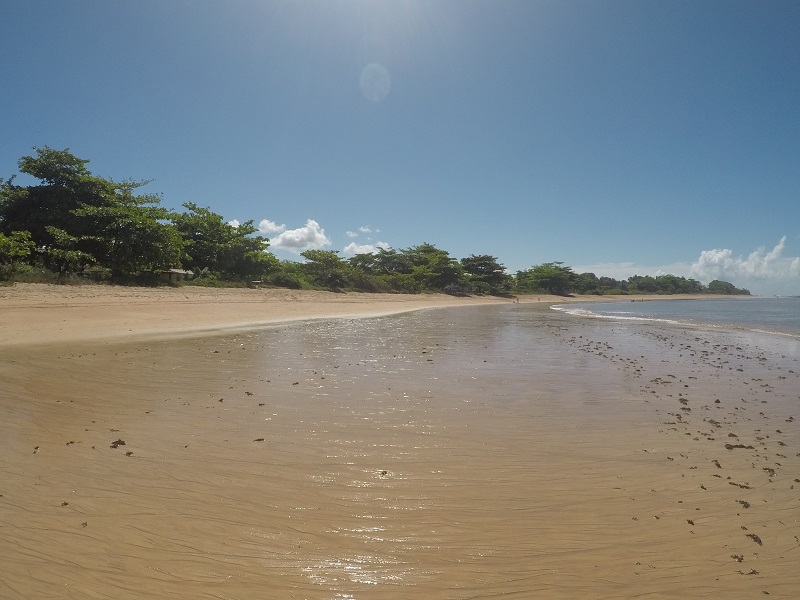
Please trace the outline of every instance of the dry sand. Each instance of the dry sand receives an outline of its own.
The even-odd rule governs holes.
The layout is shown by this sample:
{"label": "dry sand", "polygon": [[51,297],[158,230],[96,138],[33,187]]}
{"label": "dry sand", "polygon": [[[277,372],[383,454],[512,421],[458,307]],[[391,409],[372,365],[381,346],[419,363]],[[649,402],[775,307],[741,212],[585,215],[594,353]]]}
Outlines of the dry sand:
{"label": "dry sand", "polygon": [[[455,297],[443,294],[371,294],[279,289],[248,289],[185,287],[150,288],[95,285],[71,286],[17,283],[12,286],[0,286],[0,346],[74,342],[82,340],[139,339],[201,335],[224,330],[246,330],[272,323],[329,318],[372,317],[429,308],[508,303],[513,300],[493,297]],[[521,296],[516,301],[524,303],[552,303],[620,300],[620,296],[592,296],[565,298],[557,296]],[[673,295],[655,298],[686,299],[692,296]]]}
{"label": "dry sand", "polygon": [[427,294],[423,295],[339,293],[319,291],[297,291],[285,289],[249,289],[182,287],[146,288],[96,285],[70,286],[19,283],[9,287],[0,287],[0,345],[72,342],[91,339],[174,337],[205,334],[214,331],[252,328],[272,323],[325,318],[370,317],[416,310],[423,308],[506,302],[511,300],[492,298],[458,298],[442,294]]}
{"label": "dry sand", "polygon": [[[798,360],[794,347],[744,333],[581,320],[536,305],[468,306],[474,299],[302,293],[272,290],[150,290],[15,286],[0,295],[0,598],[322,598],[710,598],[797,597],[800,586],[800,460]],[[352,319],[452,304],[464,307],[376,319]]]}

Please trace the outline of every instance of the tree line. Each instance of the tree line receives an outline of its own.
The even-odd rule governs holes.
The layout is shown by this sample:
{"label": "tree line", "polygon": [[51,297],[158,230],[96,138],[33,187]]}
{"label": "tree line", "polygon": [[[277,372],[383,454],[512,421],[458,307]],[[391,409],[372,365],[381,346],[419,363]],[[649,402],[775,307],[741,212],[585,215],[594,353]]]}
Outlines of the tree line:
{"label": "tree line", "polygon": [[750,294],[725,281],[713,281],[706,286],[695,280],[673,275],[635,276],[623,281],[588,273],[578,274],[561,262],[549,262],[511,274],[491,255],[471,255],[460,260],[428,242],[405,249],[382,249],[344,259],[336,250],[309,250],[301,253],[304,262],[281,260],[268,251],[269,239],[260,235],[252,220],[234,226],[221,215],[190,202],[183,204],[184,212],[171,211],[162,206],[159,196],[137,192],[147,181],[115,181],[92,174],[86,166],[89,161],[75,157],[69,150],[55,150],[46,146],[19,160],[19,171],[38,180],[38,185],[16,186],[14,177],[0,181],[0,279],[69,281],[84,276],[120,283],[145,283],[158,281],[158,273],[177,268],[192,272],[193,278],[186,283],[204,285],[244,285],[256,282],[279,287],[412,293],[439,291],[455,294],[509,295],[518,293],[581,294],[701,294],[705,293]]}

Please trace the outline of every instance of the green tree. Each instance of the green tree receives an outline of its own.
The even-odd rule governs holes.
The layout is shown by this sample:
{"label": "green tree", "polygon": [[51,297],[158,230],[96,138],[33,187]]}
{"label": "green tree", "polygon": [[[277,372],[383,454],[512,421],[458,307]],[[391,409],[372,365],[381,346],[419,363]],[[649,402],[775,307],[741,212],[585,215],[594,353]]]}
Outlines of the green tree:
{"label": "green tree", "polygon": [[731,283],[719,280],[712,280],[707,287],[707,292],[713,294],[743,295],[750,295],[750,291],[743,288],[737,288]]}
{"label": "green tree", "polygon": [[55,150],[46,146],[34,149],[37,155],[22,157],[19,162],[20,171],[40,180],[40,185],[22,187],[13,184],[13,179],[0,185],[0,229],[4,231],[17,229],[30,231],[33,242],[41,249],[44,263],[62,273],[94,258],[97,263],[110,269],[114,276],[132,275],[142,271],[180,266],[182,242],[174,227],[168,222],[170,212],[159,206],[160,200],[154,195],[136,196],[134,191],[148,182],[118,182],[92,175],[86,166],[89,161],[75,156],[67,150]]}
{"label": "green tree", "polygon": [[463,268],[455,258],[450,257],[449,253],[428,243],[422,244],[402,251],[405,260],[410,266],[410,274],[420,290],[443,290],[449,286],[459,286],[467,284]]}
{"label": "green tree", "polygon": [[464,270],[468,275],[471,282],[478,285],[475,286],[491,294],[496,294],[507,293],[510,288],[511,282],[511,277],[507,274],[504,266],[498,262],[496,257],[488,255],[472,255],[461,259],[461,264]]}
{"label": "green tree", "polygon": [[301,253],[301,256],[307,260],[303,267],[305,272],[311,277],[313,282],[318,285],[333,290],[339,290],[347,286],[348,282],[347,275],[347,263],[338,255],[338,251],[322,250],[309,250]]}
{"label": "green tree", "polygon": [[534,266],[530,269],[518,272],[516,278],[517,287],[523,291],[542,291],[550,294],[566,296],[570,294],[576,286],[577,276],[570,267],[563,266],[563,262],[551,262]]}
{"label": "green tree", "polygon": [[357,254],[346,260],[352,268],[367,274],[373,274],[377,273],[377,261],[376,254],[372,252],[364,253]]}
{"label": "green tree", "polygon": [[628,290],[635,292],[654,293],[658,291],[659,287],[657,282],[653,277],[648,275],[644,276],[635,275],[628,278]]}
{"label": "green tree", "polygon": [[700,282],[690,277],[687,281],[686,293],[690,293],[697,294],[704,293],[706,290],[705,286]]}
{"label": "green tree", "polygon": [[626,291],[628,287],[627,281],[620,281],[610,277],[602,276],[599,280],[600,289],[605,293],[612,292],[617,292]]}
{"label": "green tree", "polygon": [[450,286],[460,287],[469,284],[464,271],[460,263],[447,252],[427,243],[398,251],[393,249],[381,248],[376,252],[357,255],[348,260],[348,264],[352,269],[348,275],[349,283],[358,285],[360,289],[381,290],[389,289],[407,293],[414,293],[426,290],[434,290],[441,291]]}
{"label": "green tree", "polygon": [[37,157],[25,156],[21,158],[18,164],[21,172],[26,173],[44,182],[45,185],[50,185],[64,187],[76,190],[92,180],[92,176],[86,166],[90,161],[78,158],[69,152],[70,149],[56,150],[44,145],[43,149],[34,147]]}
{"label": "green tree", "polygon": [[602,294],[599,278],[593,273],[589,272],[590,273],[583,273],[576,276],[575,285],[575,292],[582,294]]}
{"label": "green tree", "polygon": [[120,184],[92,175],[85,166],[89,161],[75,157],[67,150],[56,150],[46,147],[34,148],[37,156],[23,156],[18,163],[20,171],[40,180],[40,185],[18,186],[13,184],[14,176],[0,187],[0,231],[6,233],[16,230],[28,230],[37,247],[47,246],[54,241],[46,228],[54,227],[78,238],[92,233],[90,224],[76,216],[75,210],[89,206],[109,206],[113,204]]}
{"label": "green tree", "polygon": [[658,292],[672,294],[679,293],[682,285],[682,278],[669,274],[655,276],[655,281]]}
{"label": "green tree", "polygon": [[184,203],[187,212],[172,215],[172,221],[179,232],[185,244],[184,266],[196,272],[207,271],[220,278],[232,280],[248,280],[260,279],[279,269],[279,260],[267,250],[269,243],[268,238],[254,234],[258,231],[251,220],[235,226],[225,221],[223,217],[207,208],[200,207],[193,203]]}
{"label": "green tree", "polygon": [[275,286],[293,289],[301,289],[311,284],[307,280],[307,275],[303,269],[303,265],[295,261],[285,260],[279,260],[275,269],[267,278],[267,282]]}
{"label": "green tree", "polygon": [[79,239],[56,227],[48,226],[47,231],[54,242],[45,249],[45,253],[49,260],[48,262],[58,268],[59,276],[62,277],[68,272],[72,272],[77,271],[89,264],[96,262],[93,256],[78,249]]}
{"label": "green tree", "polygon": [[349,263],[355,268],[359,269],[368,274],[373,275],[410,274],[413,267],[412,258],[406,251],[400,252],[391,248],[380,248],[375,252],[358,254],[349,259]]}
{"label": "green tree", "polygon": [[35,246],[28,231],[14,231],[7,236],[0,232],[0,264],[11,273],[14,273],[18,262],[23,261],[29,257]]}
{"label": "green tree", "polygon": [[130,184],[123,188],[113,204],[106,206],[85,206],[74,211],[76,215],[91,223],[93,234],[81,236],[84,241],[90,241],[97,249],[94,255],[100,264],[109,268],[113,277],[137,275],[142,272],[162,270],[180,266],[183,253],[183,242],[177,230],[169,221],[171,212],[158,205],[160,201],[156,196],[135,196],[130,192],[140,184]]}
{"label": "green tree", "polygon": [[668,274],[658,275],[655,279],[659,293],[676,294],[696,294],[703,292],[703,287],[701,283],[693,279],[686,279],[685,277]]}

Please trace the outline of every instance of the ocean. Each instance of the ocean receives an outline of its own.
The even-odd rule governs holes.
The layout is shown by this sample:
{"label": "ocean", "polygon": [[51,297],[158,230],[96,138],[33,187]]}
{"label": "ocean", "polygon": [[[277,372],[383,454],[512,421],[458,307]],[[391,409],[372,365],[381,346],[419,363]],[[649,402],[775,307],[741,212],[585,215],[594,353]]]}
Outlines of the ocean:
{"label": "ocean", "polygon": [[668,300],[650,300],[646,301],[578,303],[552,306],[553,309],[574,315],[615,320],[651,321],[667,323],[697,325],[711,327],[753,331],[786,335],[800,338],[800,297],[777,297],[773,298],[759,297],[739,297],[727,299]]}

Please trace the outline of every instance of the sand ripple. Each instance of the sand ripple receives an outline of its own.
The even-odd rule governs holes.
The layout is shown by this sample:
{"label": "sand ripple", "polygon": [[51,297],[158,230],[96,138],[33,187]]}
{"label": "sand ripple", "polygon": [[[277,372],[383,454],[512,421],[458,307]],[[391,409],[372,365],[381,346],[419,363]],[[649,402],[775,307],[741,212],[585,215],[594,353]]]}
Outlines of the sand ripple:
{"label": "sand ripple", "polygon": [[635,596],[713,598],[790,597],[800,586],[795,564],[799,550],[800,462],[797,352],[756,337],[727,332],[590,322],[518,305],[443,310],[374,319],[293,324],[226,336],[129,344],[101,343],[5,352],[0,373],[0,598],[487,598],[629,598]]}

